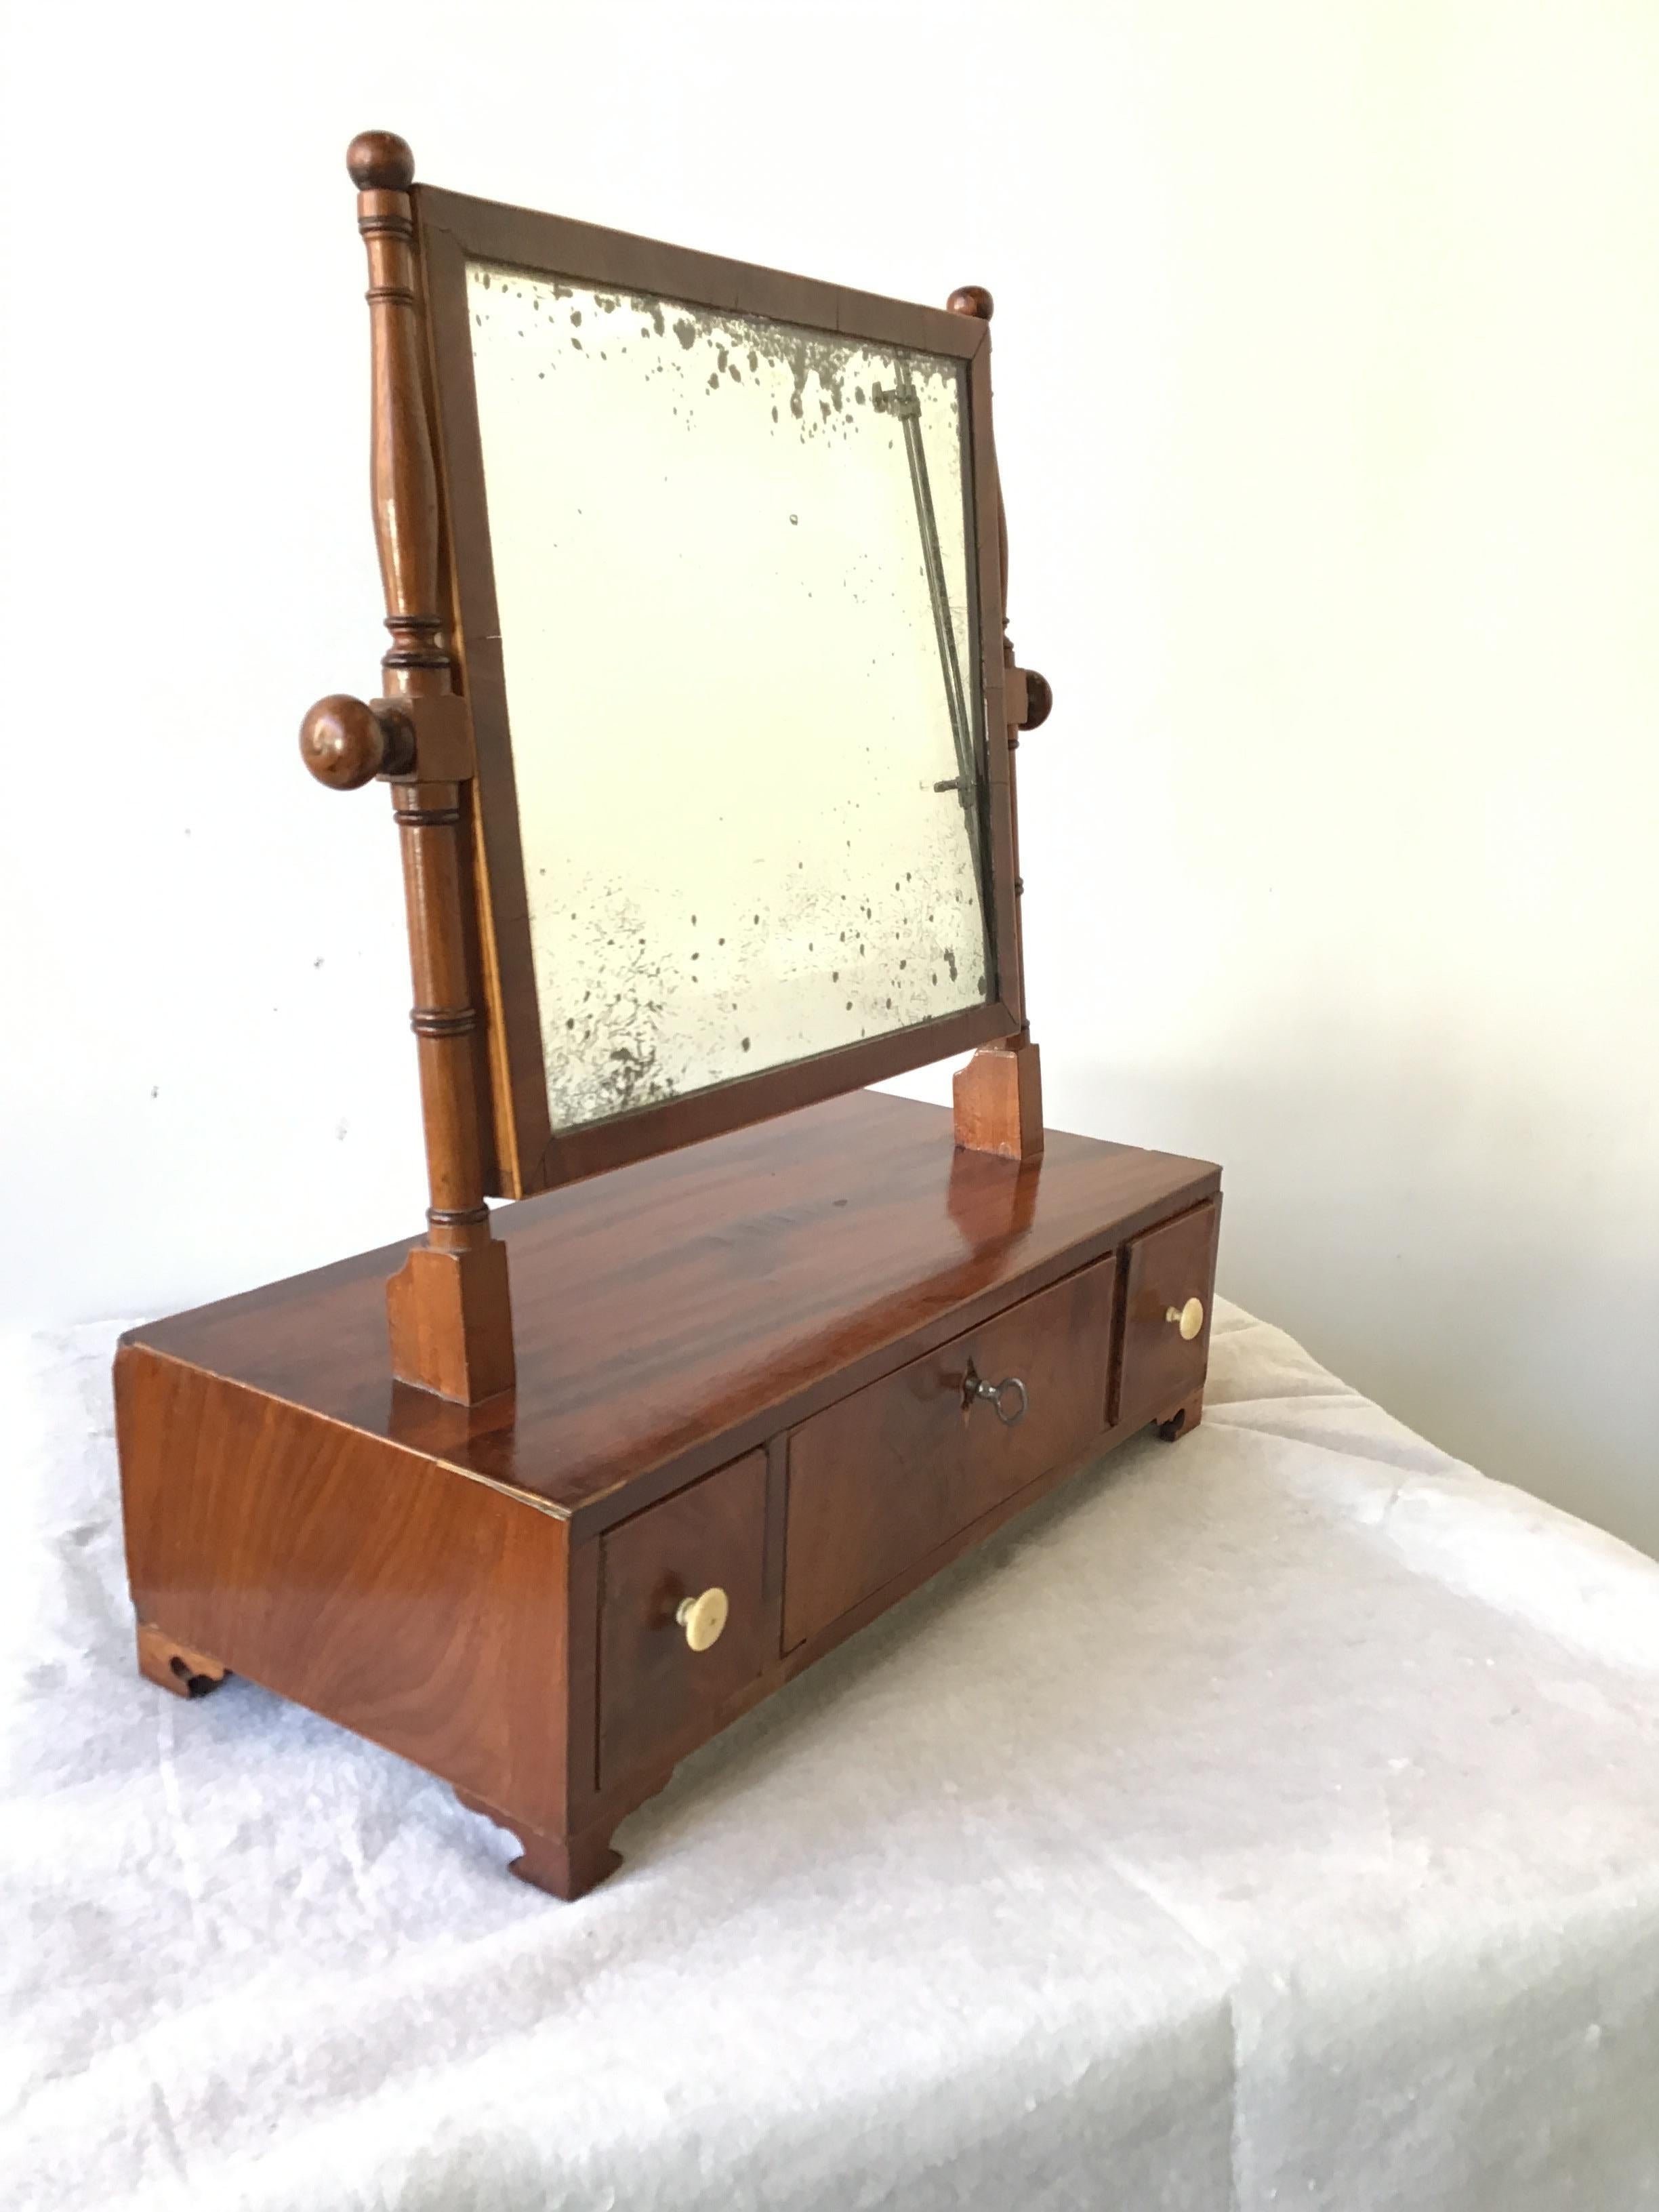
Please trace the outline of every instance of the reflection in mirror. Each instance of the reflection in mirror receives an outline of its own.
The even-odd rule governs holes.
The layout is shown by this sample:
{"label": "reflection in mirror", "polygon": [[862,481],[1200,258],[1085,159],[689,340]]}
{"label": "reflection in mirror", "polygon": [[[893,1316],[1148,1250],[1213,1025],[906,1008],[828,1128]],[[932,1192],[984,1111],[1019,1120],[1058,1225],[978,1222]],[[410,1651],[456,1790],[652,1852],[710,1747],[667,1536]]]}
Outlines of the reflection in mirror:
{"label": "reflection in mirror", "polygon": [[567,1129],[949,1014],[995,996],[983,839],[983,738],[963,366],[955,359],[472,263],[467,272],[474,368],[532,945],[553,1127]]}

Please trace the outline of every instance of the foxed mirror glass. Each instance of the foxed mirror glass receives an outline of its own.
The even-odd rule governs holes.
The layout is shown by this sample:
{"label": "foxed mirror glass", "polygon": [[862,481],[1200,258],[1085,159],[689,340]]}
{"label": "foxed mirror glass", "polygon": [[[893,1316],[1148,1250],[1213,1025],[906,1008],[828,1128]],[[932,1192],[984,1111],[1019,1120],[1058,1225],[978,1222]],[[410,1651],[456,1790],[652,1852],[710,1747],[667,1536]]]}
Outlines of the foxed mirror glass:
{"label": "foxed mirror glass", "polygon": [[983,1003],[992,991],[980,771],[982,737],[962,362],[647,295],[620,294],[471,261],[467,270],[473,364],[540,1028],[553,1129],[592,1121]]}
{"label": "foxed mirror glass", "polygon": [[1003,720],[1001,592],[986,325],[962,313],[892,301],[522,210],[417,191],[431,316],[443,503],[477,763],[479,941],[501,1188],[522,1195],[1014,1034],[1021,1025],[1011,799]]}

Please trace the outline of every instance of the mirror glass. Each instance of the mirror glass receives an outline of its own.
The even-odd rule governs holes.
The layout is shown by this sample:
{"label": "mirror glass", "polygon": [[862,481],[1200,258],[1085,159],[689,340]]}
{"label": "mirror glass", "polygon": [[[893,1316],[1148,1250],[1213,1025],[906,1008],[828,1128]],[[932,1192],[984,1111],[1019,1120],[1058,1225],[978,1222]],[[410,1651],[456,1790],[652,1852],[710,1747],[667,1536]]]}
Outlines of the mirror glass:
{"label": "mirror glass", "polygon": [[534,967],[553,1127],[568,1129],[974,1006],[995,995],[983,830],[983,742],[963,365],[952,358],[471,262],[467,288],[476,388]]}

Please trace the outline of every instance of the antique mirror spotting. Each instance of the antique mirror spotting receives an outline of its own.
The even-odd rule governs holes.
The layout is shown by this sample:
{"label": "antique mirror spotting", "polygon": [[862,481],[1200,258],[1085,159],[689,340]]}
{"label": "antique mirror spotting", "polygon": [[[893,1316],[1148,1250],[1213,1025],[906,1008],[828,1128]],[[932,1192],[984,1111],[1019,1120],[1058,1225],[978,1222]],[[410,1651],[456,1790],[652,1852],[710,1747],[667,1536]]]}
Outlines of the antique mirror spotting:
{"label": "antique mirror spotting", "polygon": [[403,839],[431,1188],[428,1239],[391,1285],[394,1373],[469,1402],[508,1387],[513,1372],[505,1261],[484,1197],[523,1197],[982,1047],[957,1079],[957,1143],[1023,1159],[1042,1146],[1036,1057],[1024,1025],[1012,747],[1048,711],[1047,685],[1014,667],[1004,637],[1005,544],[990,420],[989,295],[969,288],[941,309],[908,304],[413,184],[410,149],[389,133],[366,133],[349,150],[370,269],[375,517],[391,634],[383,700],[319,702],[301,732],[307,765],[337,788],[387,778]]}

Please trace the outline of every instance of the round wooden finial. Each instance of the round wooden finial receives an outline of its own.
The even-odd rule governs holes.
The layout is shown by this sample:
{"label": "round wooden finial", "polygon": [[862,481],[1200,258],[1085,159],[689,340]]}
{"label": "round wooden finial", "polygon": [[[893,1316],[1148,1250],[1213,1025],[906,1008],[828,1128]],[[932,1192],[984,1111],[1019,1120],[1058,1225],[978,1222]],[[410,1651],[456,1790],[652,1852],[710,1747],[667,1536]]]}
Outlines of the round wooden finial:
{"label": "round wooden finial", "polygon": [[378,190],[408,191],[415,177],[415,162],[411,149],[404,139],[392,132],[372,131],[361,133],[350,143],[346,158],[349,173],[360,191]]}
{"label": "round wooden finial", "polygon": [[950,311],[989,322],[994,313],[994,299],[988,289],[980,286],[967,286],[957,289],[951,295],[946,305]]}
{"label": "round wooden finial", "polygon": [[1020,726],[1023,730],[1030,731],[1041,726],[1048,718],[1053,708],[1053,691],[1048,681],[1038,671],[1026,670],[1027,708],[1025,717]]}
{"label": "round wooden finial", "polygon": [[380,775],[405,773],[413,753],[412,732],[402,718],[380,713],[364,702],[347,695],[331,695],[314,704],[304,718],[300,734],[301,755],[311,774],[329,787],[343,791],[360,788]]}

